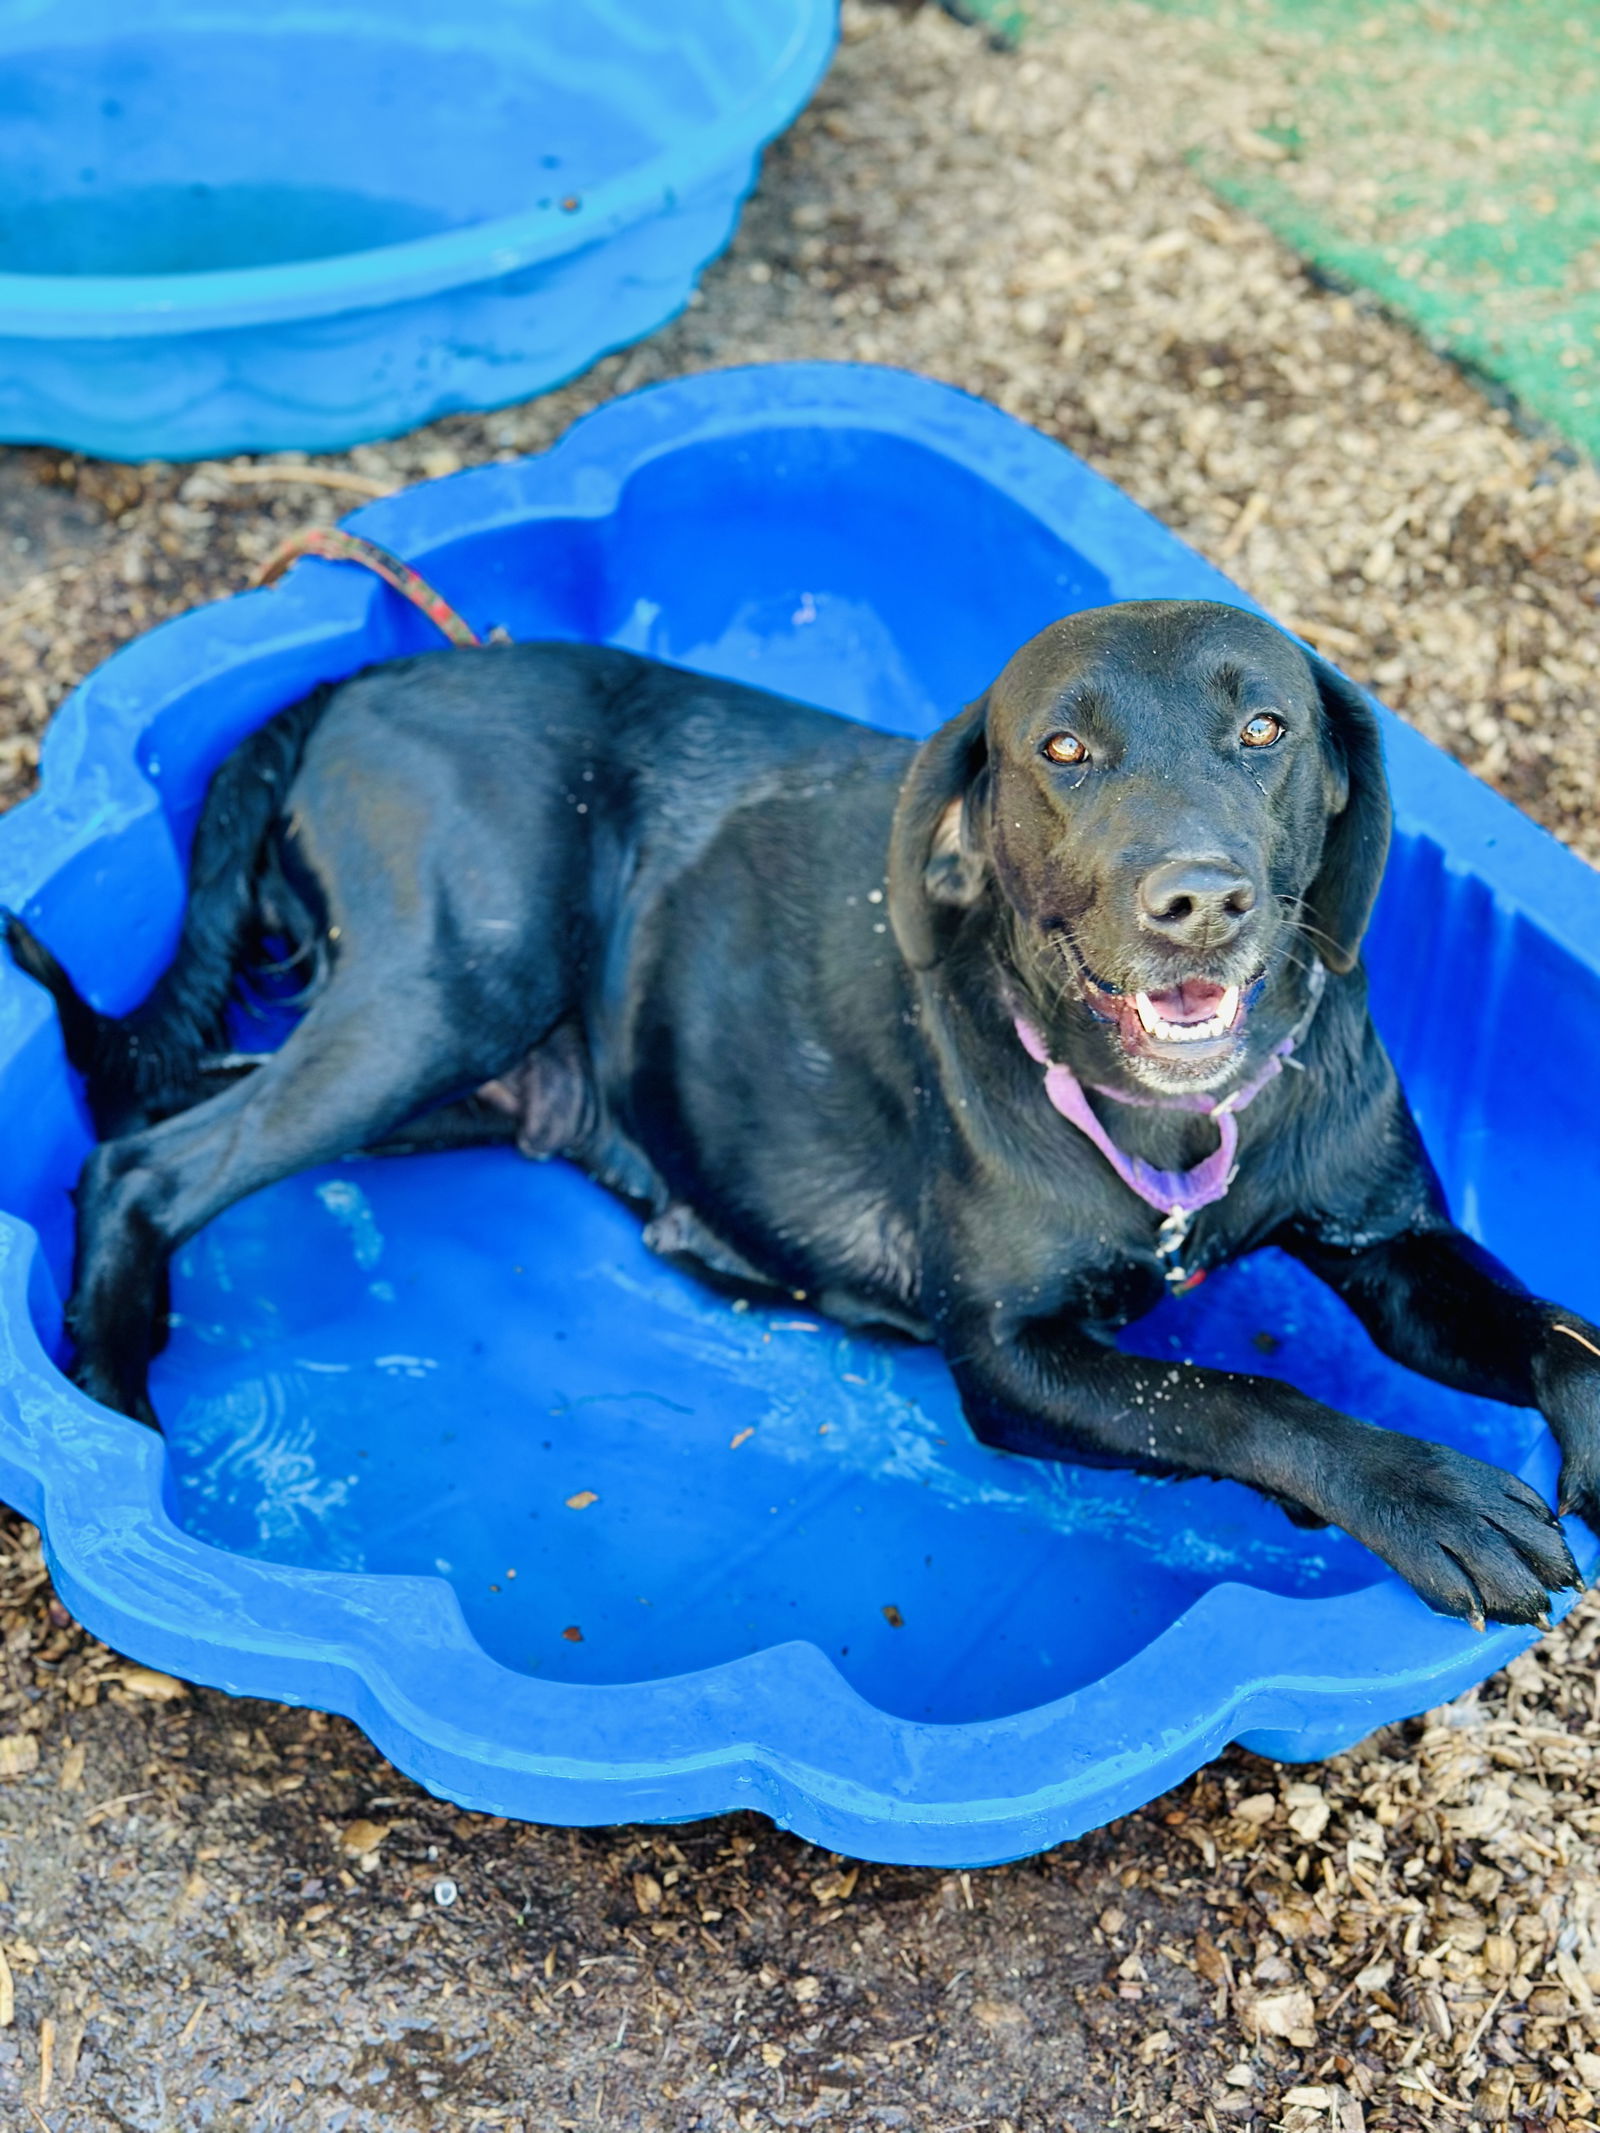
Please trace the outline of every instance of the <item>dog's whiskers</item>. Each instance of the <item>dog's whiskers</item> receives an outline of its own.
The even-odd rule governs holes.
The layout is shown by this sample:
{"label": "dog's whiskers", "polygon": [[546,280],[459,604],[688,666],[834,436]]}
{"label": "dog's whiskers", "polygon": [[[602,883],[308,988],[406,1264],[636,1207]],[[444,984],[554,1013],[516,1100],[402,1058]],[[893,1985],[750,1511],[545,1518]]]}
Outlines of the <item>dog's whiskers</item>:
{"label": "dog's whiskers", "polygon": [[1319,952],[1323,949],[1333,949],[1336,953],[1340,946],[1333,938],[1306,918],[1302,901],[1296,897],[1281,897],[1279,901],[1283,909],[1282,915],[1287,926],[1293,931],[1305,936]]}

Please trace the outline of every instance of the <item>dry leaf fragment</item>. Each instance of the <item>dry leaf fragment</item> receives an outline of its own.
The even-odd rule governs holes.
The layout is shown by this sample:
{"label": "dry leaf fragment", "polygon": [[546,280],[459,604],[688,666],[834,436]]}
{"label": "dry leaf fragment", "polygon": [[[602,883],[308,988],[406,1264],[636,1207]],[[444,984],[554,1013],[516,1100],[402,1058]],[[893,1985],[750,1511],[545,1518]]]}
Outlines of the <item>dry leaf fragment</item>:
{"label": "dry leaf fragment", "polygon": [[10,1781],[36,1770],[39,1760],[38,1738],[30,1732],[0,1736],[0,1781]]}
{"label": "dry leaf fragment", "polygon": [[1215,1871],[1217,1863],[1217,1853],[1215,1844],[1209,1832],[1190,1821],[1182,1829],[1179,1834],[1198,1850],[1208,1871]]}
{"label": "dry leaf fragment", "polygon": [[730,1441],[730,1449],[737,1449],[754,1436],[755,1430],[753,1426],[747,1426],[736,1433]]}
{"label": "dry leaf fragment", "polygon": [[882,1612],[885,1619],[891,1627],[896,1628],[904,1626],[904,1618],[898,1607],[891,1604],[883,1605]]}
{"label": "dry leaf fragment", "polygon": [[765,2042],[760,2045],[760,2055],[765,2066],[773,2070],[781,2067],[787,2055],[784,2047],[775,2043]]}
{"label": "dry leaf fragment", "polygon": [[649,1914],[658,1910],[663,1900],[663,1889],[661,1884],[652,1874],[641,1872],[633,1874],[632,1885],[635,1899],[641,1914]]}
{"label": "dry leaf fragment", "polygon": [[599,1500],[597,1493],[591,1490],[582,1490],[566,1498],[566,1507],[578,1510],[585,1509]]}
{"label": "dry leaf fragment", "polygon": [[856,1865],[847,1870],[834,1870],[814,1880],[811,1885],[813,1895],[820,1904],[846,1900],[852,1895],[859,1879],[860,1867]]}
{"label": "dry leaf fragment", "polygon": [[1158,2057],[1170,2049],[1172,2042],[1170,2034],[1165,2029],[1158,2029],[1145,2038],[1138,2048],[1138,2058],[1142,2064],[1149,2065]]}
{"label": "dry leaf fragment", "polygon": [[1241,2015],[1247,2027],[1258,2037],[1273,2037],[1295,2042],[1309,2035],[1314,2044],[1314,2008],[1310,1993],[1304,1987],[1292,1987],[1262,1995],[1241,2007]]}
{"label": "dry leaf fragment", "polygon": [[1214,1985],[1222,1982],[1226,1974],[1227,1964],[1219,1946],[1209,1933],[1202,1929],[1196,1933],[1194,1947],[1196,1967],[1200,1975],[1208,1982]]}
{"label": "dry leaf fragment", "polygon": [[984,1997],[974,2000],[972,2011],[975,2019],[984,2027],[990,2029],[1011,2029],[1021,2027],[1026,2021],[1024,2010],[1016,2004]]}
{"label": "dry leaf fragment", "polygon": [[795,1998],[803,2004],[808,2004],[818,1999],[822,1991],[821,1980],[813,1975],[804,1975],[794,1980],[791,1990]]}
{"label": "dry leaf fragment", "polygon": [[81,1788],[85,1769],[85,1749],[82,1743],[69,1743],[63,1756],[58,1782],[62,1791],[75,1791]]}
{"label": "dry leaf fragment", "polygon": [[567,1642],[578,1643],[584,1641],[581,1629],[578,1625],[570,1625],[562,1629],[561,1636]]}
{"label": "dry leaf fragment", "polygon": [[123,1688],[133,1695],[150,1701],[165,1702],[180,1700],[188,1694],[187,1685],[171,1675],[141,1666],[132,1666],[123,1670],[118,1677]]}
{"label": "dry leaf fragment", "polygon": [[339,1843],[341,1851],[353,1856],[363,1856],[375,1852],[390,1832],[392,1825],[376,1823],[364,1818],[358,1818],[345,1827],[340,1834]]}

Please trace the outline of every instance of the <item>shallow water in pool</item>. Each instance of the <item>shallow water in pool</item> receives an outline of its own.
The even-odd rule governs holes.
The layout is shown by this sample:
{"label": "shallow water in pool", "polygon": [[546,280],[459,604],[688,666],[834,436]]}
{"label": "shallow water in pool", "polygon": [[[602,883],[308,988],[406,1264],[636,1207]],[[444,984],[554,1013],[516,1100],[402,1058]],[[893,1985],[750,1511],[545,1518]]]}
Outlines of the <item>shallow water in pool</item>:
{"label": "shallow water in pool", "polygon": [[[801,1305],[740,1309],[650,1256],[632,1214],[564,1164],[531,1165],[502,1150],[446,1156],[354,1161],[295,1178],[231,1210],[178,1257],[174,1335],[154,1380],[170,1446],[172,1509],[188,1530],[229,1550],[309,1566],[436,1573],[449,1580],[481,1645],[511,1668],[567,1681],[618,1682],[682,1672],[800,1636],[816,1643],[870,1702],[909,1718],[967,1721],[1044,1704],[1130,1657],[1219,1579],[1310,1597],[1354,1589],[1385,1573],[1341,1533],[1306,1534],[1250,1491],[1228,1484],[1172,1484],[998,1455],[971,1440],[942,1361],[930,1349],[846,1331]],[[1375,1419],[1520,1458],[1530,1419],[1424,1386],[1378,1356],[1338,1302],[1289,1261],[1268,1252],[1156,1312],[1128,1337],[1141,1352],[1290,1375]]]}
{"label": "shallow water in pool", "polygon": [[10,205],[0,200],[0,272],[65,276],[158,275],[254,268],[347,254],[402,243],[452,227],[453,217],[414,202],[374,197],[344,188],[286,183],[215,185],[193,183],[149,185]]}

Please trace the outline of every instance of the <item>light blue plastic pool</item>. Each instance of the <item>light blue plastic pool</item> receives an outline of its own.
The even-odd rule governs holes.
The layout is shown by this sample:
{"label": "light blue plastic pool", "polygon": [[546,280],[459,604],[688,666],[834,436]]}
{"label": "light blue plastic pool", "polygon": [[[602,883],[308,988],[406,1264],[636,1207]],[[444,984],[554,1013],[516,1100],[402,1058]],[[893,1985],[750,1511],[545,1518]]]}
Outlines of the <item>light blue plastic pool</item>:
{"label": "light blue plastic pool", "polygon": [[[174,1336],[153,1381],[167,1442],[85,1401],[52,1364],[71,1249],[69,1191],[89,1138],[44,994],[6,967],[0,998],[0,1494],[41,1523],[62,1597],[94,1630],[143,1661],[230,1689],[349,1712],[401,1768],[466,1805],[552,1822],[680,1818],[751,1806],[842,1852],[907,1862],[982,1863],[1044,1848],[1160,1793],[1233,1738],[1282,1757],[1315,1757],[1480,1680],[1530,1640],[1438,1619],[1363,1548],[1336,1532],[1306,1533],[1248,1490],[1030,1463],[974,1444],[936,1353],[850,1333],[801,1309],[739,1310],[646,1253],[634,1218],[572,1170],[498,1151],[346,1163],[296,1178],[233,1209],[179,1255]],[[994,410],[924,379],[848,366],[775,366],[679,381],[603,409],[546,456],[409,490],[350,522],[413,561],[481,631],[602,639],[789,692],[911,735],[930,731],[1050,617],[1113,597],[1244,596],[1072,456]],[[1370,953],[1376,1008],[1465,1223],[1538,1288],[1600,1316],[1600,1275],[1588,1235],[1600,1157],[1581,1061],[1600,1043],[1600,879],[1404,726],[1385,719],[1399,830]],[[41,794],[0,824],[0,885],[104,1007],[135,1002],[170,955],[182,904],[184,851],[210,770],[244,733],[316,682],[438,641],[422,617],[362,571],[312,561],[277,588],[197,610],[122,651],[78,690],[48,737]],[[1127,1337],[1144,1351],[1280,1373],[1363,1416],[1461,1445],[1553,1488],[1555,1449],[1537,1418],[1435,1388],[1382,1359],[1330,1294],[1269,1253],[1166,1305]],[[1581,1567],[1594,1568],[1594,1538],[1569,1528]]]}
{"label": "light blue plastic pool", "polygon": [[793,119],[823,71],[835,39],[837,0],[476,0],[470,7],[357,0],[139,0],[0,0],[0,436],[134,459],[295,447],[326,450],[402,430],[452,410],[498,406],[547,388],[669,319],[732,231],[761,147]]}

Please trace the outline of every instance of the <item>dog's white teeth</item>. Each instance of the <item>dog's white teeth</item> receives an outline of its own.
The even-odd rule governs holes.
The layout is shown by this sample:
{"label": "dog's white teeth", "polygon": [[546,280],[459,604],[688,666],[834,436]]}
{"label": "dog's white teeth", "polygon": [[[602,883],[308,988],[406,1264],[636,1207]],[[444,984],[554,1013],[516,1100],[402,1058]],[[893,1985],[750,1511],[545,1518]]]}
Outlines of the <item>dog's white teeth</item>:
{"label": "dog's white teeth", "polygon": [[1230,986],[1223,992],[1216,1015],[1200,1023],[1176,1024],[1169,1022],[1155,1007],[1148,993],[1139,990],[1134,996],[1135,1009],[1140,1023],[1146,1033],[1160,1041],[1181,1043],[1213,1040],[1230,1033],[1238,1016],[1241,995],[1238,987]]}

